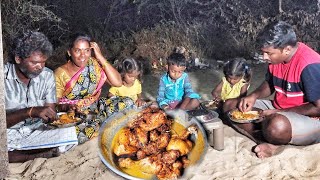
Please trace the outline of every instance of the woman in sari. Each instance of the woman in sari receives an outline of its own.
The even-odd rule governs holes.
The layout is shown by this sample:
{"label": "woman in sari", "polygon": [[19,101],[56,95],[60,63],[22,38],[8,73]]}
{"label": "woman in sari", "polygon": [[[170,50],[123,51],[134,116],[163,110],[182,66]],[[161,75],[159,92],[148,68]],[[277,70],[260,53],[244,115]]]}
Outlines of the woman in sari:
{"label": "woman in sari", "polygon": [[[55,70],[56,86],[56,92],[59,104],[73,104],[81,112],[87,114],[90,112],[97,113],[97,105],[100,97],[102,85],[103,86],[105,82],[112,86],[121,86],[122,82],[121,77],[117,70],[105,59],[101,52],[100,48],[96,42],[92,42],[91,38],[87,35],[83,34],[76,34],[72,39],[67,52],[68,56],[68,62]],[[96,135],[99,127],[99,122],[90,121],[79,125],[77,127],[79,143],[82,143]]]}

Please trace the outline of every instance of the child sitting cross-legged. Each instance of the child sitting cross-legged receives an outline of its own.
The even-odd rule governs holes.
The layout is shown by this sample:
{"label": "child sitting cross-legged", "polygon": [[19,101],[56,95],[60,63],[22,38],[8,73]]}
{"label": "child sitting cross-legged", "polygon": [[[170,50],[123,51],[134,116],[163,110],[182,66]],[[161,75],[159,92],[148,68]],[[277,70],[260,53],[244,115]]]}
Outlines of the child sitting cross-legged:
{"label": "child sitting cross-legged", "polygon": [[116,67],[118,71],[121,75],[122,81],[122,86],[119,87],[111,86],[108,93],[108,98],[102,97],[99,101],[99,116],[101,116],[105,119],[116,113],[125,109],[129,109],[145,105],[145,101],[142,100],[141,96],[142,90],[141,79],[143,72],[143,68],[141,63],[132,58],[125,58],[118,63]]}
{"label": "child sitting cross-legged", "polygon": [[166,64],[167,71],[161,78],[160,80],[158,92],[157,102],[160,108],[165,109],[173,109],[192,110],[197,108],[200,104],[200,98],[199,94],[195,93],[192,88],[188,74],[184,72],[186,68],[186,60],[185,56],[179,53],[172,53],[167,59],[167,66]]}
{"label": "child sitting cross-legged", "polygon": [[247,64],[245,59],[241,58],[234,58],[226,63],[224,66],[223,70],[224,76],[221,80],[219,84],[213,89],[211,93],[213,98],[213,101],[217,103],[218,105],[218,109],[222,109],[222,106],[227,107],[232,105],[233,104],[237,104],[241,97],[247,96],[246,95],[250,84],[251,74],[252,74],[251,69],[248,64]]}
{"label": "child sitting cross-legged", "polygon": [[143,72],[143,68],[141,63],[132,58],[127,58],[125,59],[124,59],[118,64],[117,69],[121,75],[122,77],[122,81],[123,85],[119,87],[111,87],[109,90],[108,97],[118,96],[123,97],[127,97],[131,98],[138,107],[144,105],[145,101],[141,99],[142,88],[141,83],[141,79]]}

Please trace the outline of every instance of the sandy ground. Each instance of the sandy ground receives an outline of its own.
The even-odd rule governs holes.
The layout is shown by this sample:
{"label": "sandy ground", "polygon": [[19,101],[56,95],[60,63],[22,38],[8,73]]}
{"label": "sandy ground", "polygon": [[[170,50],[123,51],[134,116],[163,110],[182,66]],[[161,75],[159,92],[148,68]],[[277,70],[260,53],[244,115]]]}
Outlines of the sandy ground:
{"label": "sandy ground", "polygon": [[[237,179],[241,180],[254,179],[320,179],[320,144],[313,145],[304,147],[286,146],[282,152],[270,158],[264,159],[258,159],[251,150],[255,143],[251,141],[246,137],[237,133],[229,127],[224,126],[225,138],[224,136],[225,148],[222,152],[209,147],[203,159],[197,166],[193,167],[188,179],[197,180],[228,179]],[[101,161],[98,155],[97,137],[95,139],[78,146],[72,150],[56,158],[47,159],[41,158],[23,163],[13,163],[9,164],[10,172],[8,179],[124,179],[109,170]],[[189,73],[195,90],[199,92],[204,100],[210,99],[210,92],[217,83],[222,75],[221,70],[197,70],[199,71]],[[151,99],[156,98],[159,76],[155,75],[146,75],[143,86],[144,96]],[[253,67],[254,72],[251,86],[249,91],[251,91],[261,83],[264,77],[265,65],[257,65]]]}

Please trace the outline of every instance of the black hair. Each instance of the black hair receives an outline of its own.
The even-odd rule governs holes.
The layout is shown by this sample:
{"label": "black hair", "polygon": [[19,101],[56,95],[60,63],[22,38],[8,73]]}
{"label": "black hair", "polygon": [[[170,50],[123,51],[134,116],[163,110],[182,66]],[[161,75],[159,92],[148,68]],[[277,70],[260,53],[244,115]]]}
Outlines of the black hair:
{"label": "black hair", "polygon": [[225,76],[230,76],[243,77],[243,78],[246,82],[250,82],[252,74],[252,72],[250,66],[247,64],[245,59],[241,58],[235,58],[229,61],[224,65],[223,72]]}
{"label": "black hair", "polygon": [[88,35],[87,34],[82,32],[80,32],[73,34],[70,38],[71,40],[68,47],[69,49],[73,48],[76,42],[80,40],[83,40],[88,42],[89,44],[92,40],[92,38]]}
{"label": "black hair", "polygon": [[53,49],[53,47],[51,43],[48,39],[43,33],[34,31],[27,31],[17,38],[15,40],[13,47],[13,53],[12,51],[13,59],[15,55],[16,56],[20,57],[21,59],[25,59],[29,57],[34,52],[40,52],[48,58],[52,55]]}
{"label": "black hair", "polygon": [[120,73],[123,78],[125,74],[134,72],[135,71],[140,72],[140,73],[137,79],[141,82],[142,82],[143,66],[141,62],[136,60],[132,58],[126,58],[124,59],[118,63],[117,68],[118,72]]}
{"label": "black hair", "polygon": [[173,65],[182,66],[186,66],[186,59],[184,55],[180,53],[173,53],[167,58],[167,62],[168,66]]}
{"label": "black hair", "polygon": [[275,22],[271,23],[264,28],[259,34],[257,40],[257,44],[260,48],[269,47],[271,46],[276,49],[278,48],[282,49],[289,45],[290,46],[296,46],[297,42],[297,38],[293,28],[291,25],[283,21],[278,21],[280,22]]}

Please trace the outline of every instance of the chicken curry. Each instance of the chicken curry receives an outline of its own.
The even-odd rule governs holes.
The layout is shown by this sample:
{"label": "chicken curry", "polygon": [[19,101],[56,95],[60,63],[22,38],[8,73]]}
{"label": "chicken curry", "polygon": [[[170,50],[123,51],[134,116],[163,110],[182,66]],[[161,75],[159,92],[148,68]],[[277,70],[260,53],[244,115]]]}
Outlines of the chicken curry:
{"label": "chicken curry", "polygon": [[162,110],[147,108],[138,114],[136,118],[129,122],[126,127],[121,128],[113,139],[112,146],[113,152],[115,156],[114,160],[118,166],[124,172],[130,175],[147,179],[155,175],[156,175],[158,179],[175,179],[182,175],[183,170],[190,164],[188,156],[195,144],[190,139],[190,134],[197,134],[198,128],[192,125],[186,128],[180,124],[175,122],[168,118]]}

